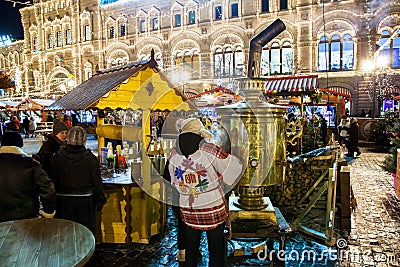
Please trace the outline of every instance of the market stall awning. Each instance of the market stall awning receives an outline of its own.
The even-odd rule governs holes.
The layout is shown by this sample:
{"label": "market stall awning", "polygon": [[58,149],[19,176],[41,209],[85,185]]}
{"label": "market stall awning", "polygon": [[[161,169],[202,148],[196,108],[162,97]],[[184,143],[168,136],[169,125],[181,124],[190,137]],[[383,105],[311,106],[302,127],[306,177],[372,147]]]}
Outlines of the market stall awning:
{"label": "market stall awning", "polygon": [[320,89],[323,93],[330,94],[337,96],[343,97],[349,100],[351,100],[351,94],[349,93],[347,88],[339,87],[331,87],[329,88],[320,88]]}
{"label": "market stall awning", "polygon": [[15,109],[20,110],[42,110],[49,105],[55,101],[53,100],[36,99],[24,98],[14,106]]}
{"label": "market stall awning", "polygon": [[300,76],[294,76],[276,77],[267,79],[265,83],[265,87],[264,91],[267,96],[293,96],[312,95],[318,93],[318,75],[302,75]]}
{"label": "market stall awning", "polygon": [[195,100],[198,107],[202,106],[213,105],[213,106],[217,105],[232,104],[243,100],[241,96],[233,91],[233,90],[223,87],[219,86],[219,87],[200,93],[194,96],[189,98],[189,99],[193,99]]}
{"label": "market stall awning", "polygon": [[159,69],[153,55],[151,59],[146,61],[135,62],[109,69],[99,71],[86,81],[79,85],[47,108],[45,110],[83,110],[92,108],[97,109],[126,109],[130,108],[135,110],[137,109],[166,110],[183,109],[188,110],[190,108],[183,93],[172,84],[169,80]]}

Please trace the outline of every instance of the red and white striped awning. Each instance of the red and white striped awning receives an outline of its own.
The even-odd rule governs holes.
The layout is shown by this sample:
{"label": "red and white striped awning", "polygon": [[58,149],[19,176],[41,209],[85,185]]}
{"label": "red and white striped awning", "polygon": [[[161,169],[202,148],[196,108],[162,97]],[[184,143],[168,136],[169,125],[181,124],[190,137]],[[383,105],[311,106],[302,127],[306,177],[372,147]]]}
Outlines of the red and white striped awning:
{"label": "red and white striped awning", "polygon": [[305,75],[301,76],[289,76],[273,78],[269,78],[265,83],[265,91],[264,91],[266,95],[275,96],[293,96],[308,95],[312,95],[318,93],[318,75]]}

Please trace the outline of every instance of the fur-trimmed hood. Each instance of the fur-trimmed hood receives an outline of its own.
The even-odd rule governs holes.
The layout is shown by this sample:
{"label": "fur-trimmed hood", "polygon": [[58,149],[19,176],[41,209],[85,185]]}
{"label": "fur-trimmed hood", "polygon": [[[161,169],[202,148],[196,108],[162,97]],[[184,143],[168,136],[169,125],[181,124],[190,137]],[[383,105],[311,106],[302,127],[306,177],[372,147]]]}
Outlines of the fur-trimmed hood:
{"label": "fur-trimmed hood", "polygon": [[0,148],[0,153],[3,154],[15,154],[24,156],[28,156],[21,148],[14,146],[3,146],[1,147]]}

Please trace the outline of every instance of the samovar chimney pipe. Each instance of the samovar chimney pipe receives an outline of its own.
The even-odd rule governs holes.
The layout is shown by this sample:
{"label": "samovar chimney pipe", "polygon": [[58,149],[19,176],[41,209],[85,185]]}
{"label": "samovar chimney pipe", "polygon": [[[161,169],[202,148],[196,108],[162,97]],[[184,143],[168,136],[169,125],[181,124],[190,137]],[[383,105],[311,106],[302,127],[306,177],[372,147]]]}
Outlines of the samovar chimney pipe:
{"label": "samovar chimney pipe", "polygon": [[260,74],[262,49],[265,45],[282,32],[286,29],[285,25],[280,19],[276,19],[273,23],[268,26],[257,35],[251,39],[250,43],[249,52],[248,67],[247,76],[250,78],[259,78]]}

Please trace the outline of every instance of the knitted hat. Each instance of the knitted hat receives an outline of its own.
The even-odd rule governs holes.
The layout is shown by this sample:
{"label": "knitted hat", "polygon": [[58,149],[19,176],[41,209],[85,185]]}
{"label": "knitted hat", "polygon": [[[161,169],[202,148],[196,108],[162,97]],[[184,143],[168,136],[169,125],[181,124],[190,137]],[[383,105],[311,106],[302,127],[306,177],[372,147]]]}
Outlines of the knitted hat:
{"label": "knitted hat", "polygon": [[203,137],[204,138],[212,138],[213,136],[209,131],[205,129],[203,124],[199,119],[195,118],[189,118],[184,120],[183,120],[179,123],[177,123],[177,126],[179,133],[194,133],[199,135]]}
{"label": "knitted hat", "polygon": [[53,135],[57,135],[59,133],[63,131],[68,131],[68,126],[63,122],[61,122],[57,120],[56,119],[53,123]]}
{"label": "knitted hat", "polygon": [[76,126],[74,127],[73,127],[69,130],[67,138],[67,144],[74,145],[83,145],[83,147],[86,143],[87,134],[85,130],[81,127],[80,126]]}
{"label": "knitted hat", "polygon": [[1,146],[14,146],[22,148],[23,146],[23,140],[21,136],[18,132],[12,131],[7,131],[9,132],[5,132],[3,136],[2,135]]}

